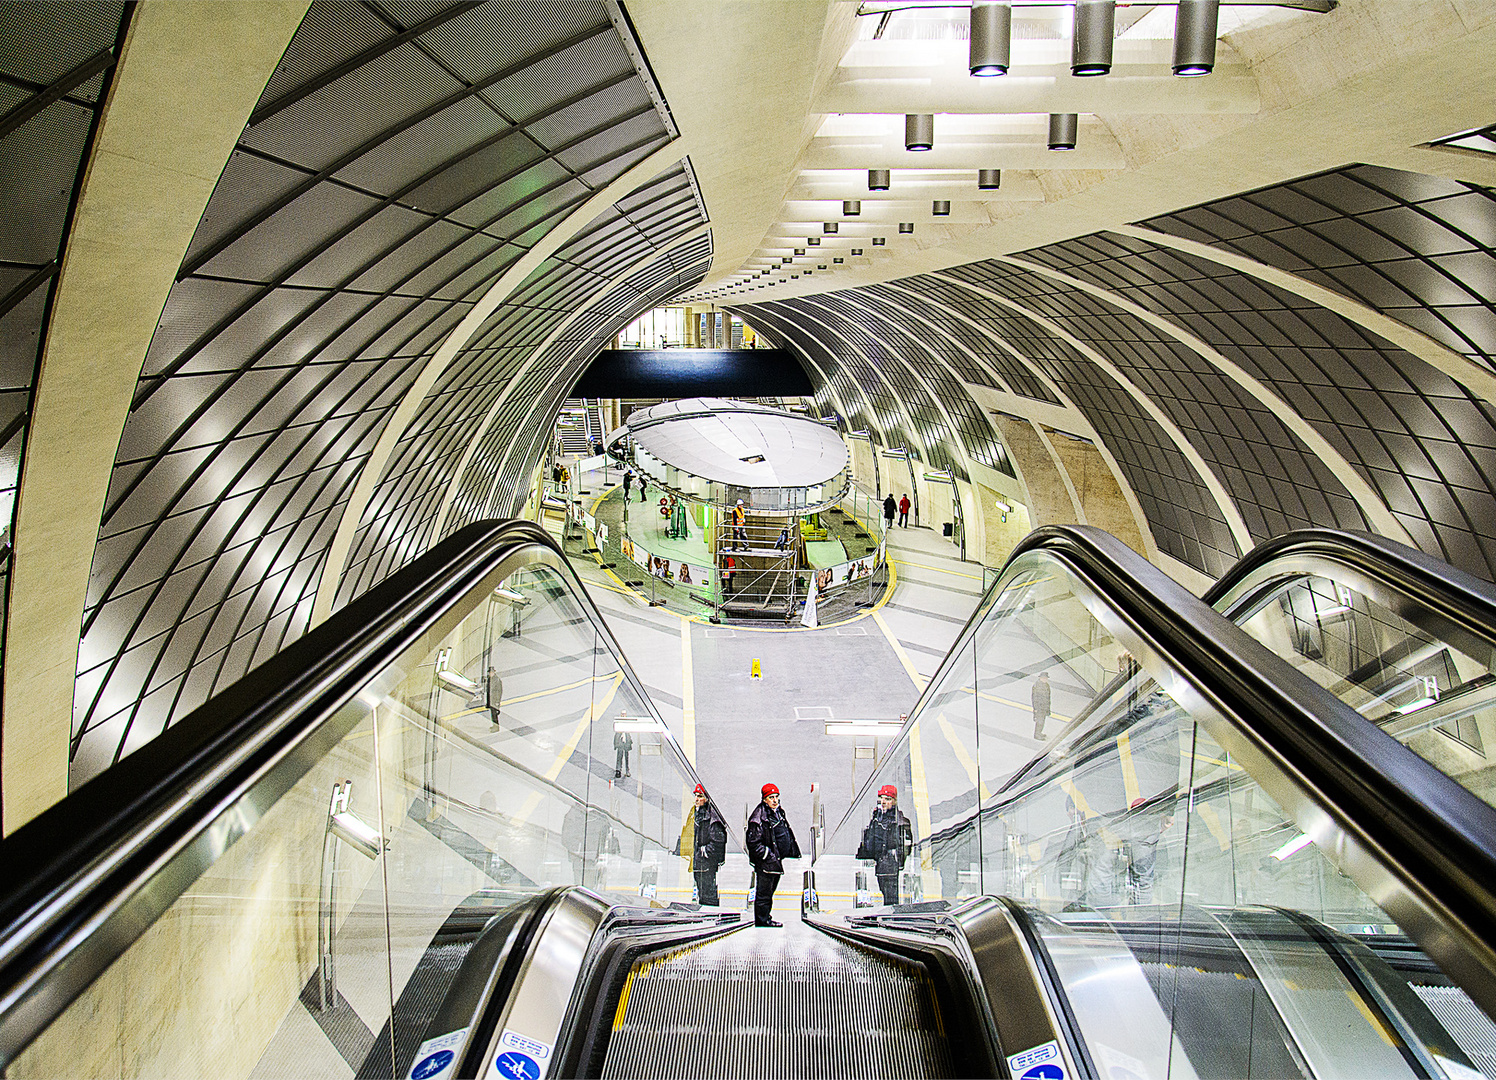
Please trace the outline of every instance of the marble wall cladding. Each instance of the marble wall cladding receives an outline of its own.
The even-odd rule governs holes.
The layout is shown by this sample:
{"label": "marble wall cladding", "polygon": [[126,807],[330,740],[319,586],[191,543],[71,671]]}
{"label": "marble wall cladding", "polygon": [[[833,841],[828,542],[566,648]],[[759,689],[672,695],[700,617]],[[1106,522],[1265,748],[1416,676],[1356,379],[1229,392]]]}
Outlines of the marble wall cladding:
{"label": "marble wall cladding", "polygon": [[[981,539],[983,545],[980,553],[968,550],[968,557],[979,554],[985,566],[1000,567],[1005,564],[1014,547],[1035,525],[1027,509],[1021,505],[1013,505],[1012,500],[979,481],[972,486],[976,496],[980,502],[983,524]],[[999,500],[1012,508],[1005,516],[997,505]]]}
{"label": "marble wall cladding", "polygon": [[[351,808],[371,824],[379,820],[371,721],[366,718],[268,811],[245,836],[232,846],[8,1068],[7,1077],[212,1077],[218,1080],[248,1077],[317,965],[317,920],[324,831],[333,782],[353,779]],[[366,889],[380,888],[376,862],[346,851],[339,859],[337,954],[345,939],[366,949],[384,950],[383,903],[378,904],[379,933],[370,933]],[[362,960],[389,968],[385,956],[365,956]],[[384,1021],[365,1015],[374,1031]],[[386,977],[383,1008],[388,1016],[388,982]]]}
{"label": "marble wall cladding", "polygon": [[1050,432],[1048,437],[1075,488],[1088,523],[1110,532],[1140,553],[1147,554],[1147,549],[1135,516],[1112,470],[1094,445]]}

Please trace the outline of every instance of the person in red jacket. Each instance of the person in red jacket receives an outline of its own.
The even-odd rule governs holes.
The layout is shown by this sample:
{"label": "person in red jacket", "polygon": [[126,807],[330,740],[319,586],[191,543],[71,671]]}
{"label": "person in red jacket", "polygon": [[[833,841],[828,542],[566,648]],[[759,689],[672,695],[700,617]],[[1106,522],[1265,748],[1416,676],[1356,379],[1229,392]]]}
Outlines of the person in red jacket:
{"label": "person in red jacket", "polygon": [[899,525],[904,528],[908,528],[908,517],[911,506],[911,502],[907,492],[901,498],[898,504],[899,514]]}
{"label": "person in red jacket", "polygon": [[780,795],[776,785],[768,783],[761,788],[762,801],[749,818],[746,833],[746,847],[755,872],[754,901],[755,927],[778,927],[783,925],[772,918],[773,896],[784,870],[783,859],[801,857],[800,849],[784,813],[779,807]]}

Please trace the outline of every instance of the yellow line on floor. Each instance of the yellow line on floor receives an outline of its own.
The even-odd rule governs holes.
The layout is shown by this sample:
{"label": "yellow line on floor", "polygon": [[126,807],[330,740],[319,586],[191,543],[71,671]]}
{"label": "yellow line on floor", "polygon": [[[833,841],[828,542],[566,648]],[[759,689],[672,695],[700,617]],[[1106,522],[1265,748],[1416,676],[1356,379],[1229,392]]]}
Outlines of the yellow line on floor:
{"label": "yellow line on floor", "polygon": [[[608,709],[623,679],[623,673],[619,671],[610,677],[611,684],[600,699],[595,699],[579,720],[567,742],[558,753],[553,763],[544,775],[546,780],[554,781],[573,754],[582,736],[593,722]],[[523,824],[539,805],[544,796],[539,792],[531,792],[514,820],[516,824]]]}
{"label": "yellow line on floor", "polygon": [[[979,692],[968,686],[962,688],[964,692],[973,693],[982,699],[1032,713],[1032,705],[997,696],[986,692]],[[1051,713],[1051,718],[1065,724],[1069,723],[1074,718],[1056,713]]]}
{"label": "yellow line on floor", "polygon": [[[942,733],[951,746],[953,753],[974,787],[978,786],[978,765],[973,760],[943,712],[937,716],[937,721]],[[980,786],[980,797],[984,802],[991,796],[987,785],[983,782]]]}
{"label": "yellow line on floor", "polygon": [[952,570],[945,569],[937,566],[905,560],[888,560],[906,566],[910,566],[974,580],[983,580],[983,575],[974,575]]}
{"label": "yellow line on floor", "polygon": [[[593,682],[602,681],[614,677],[607,675],[594,675],[563,685],[504,700],[503,705],[509,706],[577,688]],[[480,706],[439,717],[444,722],[481,712],[487,712],[487,706]]]}
{"label": "yellow line on floor", "polygon": [[885,636],[917,690],[922,692],[927,682],[919,673],[909,656],[883,617],[880,611],[875,610],[872,614],[873,619]]}
{"label": "yellow line on floor", "polygon": [[681,626],[681,664],[682,686],[681,692],[682,708],[682,747],[688,762],[695,765],[695,728],[694,681],[691,639],[691,628],[688,621]]}

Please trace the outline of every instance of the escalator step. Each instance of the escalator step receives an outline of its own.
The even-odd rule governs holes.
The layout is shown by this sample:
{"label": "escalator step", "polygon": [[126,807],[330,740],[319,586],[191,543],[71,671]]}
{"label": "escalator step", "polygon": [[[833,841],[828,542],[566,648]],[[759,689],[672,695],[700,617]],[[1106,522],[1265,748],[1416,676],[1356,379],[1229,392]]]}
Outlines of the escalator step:
{"label": "escalator step", "polygon": [[1452,1035],[1480,1071],[1487,1077],[1496,1076],[1496,1026],[1462,989],[1453,987],[1419,985],[1415,983],[1413,988],[1448,1033]]}
{"label": "escalator step", "polygon": [[616,1016],[602,1075],[607,1078],[800,1076],[809,1077],[932,1077],[952,1075],[949,1050],[932,990],[922,971],[793,926],[783,933],[748,930],[693,948],[640,961],[630,973]]}

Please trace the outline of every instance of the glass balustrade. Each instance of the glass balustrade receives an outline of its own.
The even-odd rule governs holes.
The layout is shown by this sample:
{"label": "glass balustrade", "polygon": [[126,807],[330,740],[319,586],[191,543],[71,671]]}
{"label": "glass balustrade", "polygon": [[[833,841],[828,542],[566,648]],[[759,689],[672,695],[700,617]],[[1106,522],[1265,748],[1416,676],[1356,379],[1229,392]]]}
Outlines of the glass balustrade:
{"label": "glass balustrade", "polygon": [[692,900],[691,841],[676,855],[693,807],[694,773],[558,554],[536,542],[521,546],[436,622],[421,640],[364,685],[233,805],[200,825],[187,848],[159,868],[147,889],[171,893],[143,933],[6,1067],[7,1076],[404,1076],[429,1018],[462,956],[484,926],[555,886],[585,885],[614,902],[648,905]]}
{"label": "glass balustrade", "polygon": [[[1176,669],[1064,560],[1038,549],[1014,557],[846,816],[833,831],[813,869],[821,915],[868,914],[885,903],[957,902],[978,895],[1009,897],[1072,1015],[1095,1076],[1477,1076],[1469,1056],[1430,1011],[1438,990],[1460,991],[1420,955],[1430,972],[1416,990],[1382,960],[1382,942],[1416,955],[1398,923],[1334,864],[1257,778],[1215,736],[1231,723],[1189,673]],[[878,796],[886,785],[896,789],[896,806]]]}

